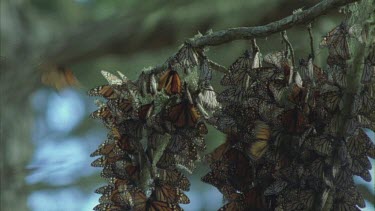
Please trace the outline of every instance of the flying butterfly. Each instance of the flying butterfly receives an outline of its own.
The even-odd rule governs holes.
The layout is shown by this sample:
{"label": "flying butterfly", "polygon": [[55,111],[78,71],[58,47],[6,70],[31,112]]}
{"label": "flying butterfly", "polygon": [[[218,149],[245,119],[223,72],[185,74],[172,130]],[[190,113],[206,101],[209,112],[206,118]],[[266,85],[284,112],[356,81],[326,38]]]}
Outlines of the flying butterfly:
{"label": "flying butterfly", "polygon": [[41,82],[46,85],[56,88],[58,90],[60,90],[67,87],[74,86],[79,86],[80,84],[76,77],[74,75],[71,69],[64,66],[59,65],[59,66],[52,67],[49,69],[45,71],[43,71],[41,78]]}
{"label": "flying butterfly", "polygon": [[163,87],[168,95],[179,94],[181,93],[182,86],[181,85],[181,80],[177,71],[173,70],[171,66],[169,66],[167,70],[165,72],[160,78],[159,80],[158,89],[159,91],[163,89]]}

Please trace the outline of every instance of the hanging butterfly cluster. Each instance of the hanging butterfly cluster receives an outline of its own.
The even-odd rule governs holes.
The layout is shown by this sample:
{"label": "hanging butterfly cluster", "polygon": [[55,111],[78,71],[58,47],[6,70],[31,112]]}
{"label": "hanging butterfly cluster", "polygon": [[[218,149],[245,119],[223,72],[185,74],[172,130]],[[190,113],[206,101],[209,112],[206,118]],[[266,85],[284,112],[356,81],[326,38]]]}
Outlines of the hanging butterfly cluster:
{"label": "hanging butterfly cluster", "polygon": [[307,58],[301,59],[298,65],[294,65],[294,54],[289,42],[286,50],[270,53],[263,57],[254,39],[252,49],[247,51],[230,66],[221,81],[221,85],[227,88],[217,96],[210,82],[212,78],[212,64],[205,56],[204,49],[194,48],[188,43],[184,44],[175,56],[169,59],[164,67],[145,69],[136,81],[132,81],[119,72],[119,77],[105,71],[101,72],[110,84],[100,86],[89,91],[89,96],[99,96],[105,98],[107,102],[97,101],[99,109],[90,116],[100,119],[109,130],[108,138],[91,156],[101,156],[91,164],[96,167],[103,167],[101,175],[108,180],[109,184],[96,190],[101,196],[95,210],[182,210],[179,205],[191,202],[183,191],[189,191],[190,183],[181,170],[192,173],[205,148],[204,136],[207,132],[206,122],[226,134],[225,142],[203,158],[212,170],[202,180],[217,187],[228,203],[220,210],[358,210],[357,206],[364,207],[364,200],[354,185],[353,175],[358,175],[366,181],[371,180],[369,157],[375,158],[375,146],[361,128],[375,129],[374,118],[366,117],[375,109],[375,97],[373,93],[375,78],[375,45],[371,46],[365,59],[360,90],[352,96],[353,102],[349,113],[345,113],[343,102],[348,84],[347,73],[351,70],[349,42],[352,38],[348,24],[343,22],[325,36],[321,46],[328,48],[327,68],[323,69],[313,64],[313,53]]}
{"label": "hanging butterfly cluster", "polygon": [[[90,156],[101,156],[91,164],[95,167],[103,167],[101,177],[108,179],[109,184],[96,190],[97,193],[102,194],[99,200],[100,204],[96,206],[93,210],[181,210],[179,204],[186,204],[191,202],[183,191],[188,191],[190,187],[189,181],[180,170],[192,173],[195,167],[195,162],[200,160],[200,155],[205,149],[204,135],[208,133],[200,110],[204,111],[204,108],[214,108],[219,105],[210,99],[215,99],[215,94],[210,84],[211,76],[211,70],[207,60],[200,49],[193,49],[189,44],[185,44],[174,57],[167,61],[166,68],[161,71],[151,69],[143,71],[137,81],[132,81],[119,72],[119,77],[102,70],[103,75],[109,83],[90,90],[88,95],[103,97],[107,102],[97,101],[99,109],[91,114],[92,118],[101,119],[109,131],[107,140]],[[182,73],[184,77],[180,77]]]}
{"label": "hanging butterfly cluster", "polygon": [[[225,142],[204,157],[212,170],[203,177],[202,181],[211,184],[221,191],[227,202],[220,210],[357,210],[366,205],[354,182],[352,176],[356,175],[367,181],[371,180],[370,170],[371,164],[368,157],[375,158],[375,146],[362,128],[375,129],[374,122],[366,117],[375,107],[375,97],[372,91],[375,80],[375,45],[371,46],[366,57],[361,82],[360,91],[353,96],[354,100],[350,114],[343,114],[343,92],[347,87],[346,74],[352,66],[348,62],[351,56],[348,43],[351,38],[347,24],[343,23],[330,31],[321,44],[329,49],[328,66],[326,70],[313,65],[313,56],[304,59],[294,68],[289,45],[287,50],[271,53],[262,57],[257,46],[253,44],[253,49],[247,51],[230,66],[228,72],[221,80],[221,85],[228,87],[218,95],[218,100],[223,106],[207,120],[227,136]],[[340,116],[345,116],[349,119],[345,125],[341,124]]]}

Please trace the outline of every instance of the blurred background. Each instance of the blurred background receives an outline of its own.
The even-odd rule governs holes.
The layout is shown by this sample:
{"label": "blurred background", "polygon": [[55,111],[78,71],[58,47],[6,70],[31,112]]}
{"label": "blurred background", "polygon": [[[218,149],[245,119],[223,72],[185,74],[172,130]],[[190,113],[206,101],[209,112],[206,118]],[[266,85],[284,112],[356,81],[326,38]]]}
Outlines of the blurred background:
{"label": "blurred background", "polygon": [[[93,159],[88,156],[99,144],[105,140],[107,131],[99,122],[88,118],[89,113],[97,109],[92,100],[84,94],[89,88],[106,83],[99,71],[103,69],[111,72],[120,71],[131,79],[136,79],[141,70],[145,67],[161,64],[178,50],[179,45],[199,32],[205,33],[209,29],[217,30],[238,26],[252,26],[264,24],[289,15],[298,8],[307,8],[319,1],[313,0],[228,1],[224,0],[208,1],[183,1],[91,0],[0,0],[1,55],[0,59],[1,75],[0,83],[1,165],[1,202],[0,207],[2,211],[24,210],[39,211],[81,211],[92,210],[100,196],[92,192],[105,183],[99,176],[100,169],[89,166]],[[213,187],[200,182],[200,178],[209,170],[204,164],[200,164],[195,174],[189,176],[193,186],[187,194],[191,200],[191,204],[182,207],[186,210],[217,210],[223,203],[221,194]],[[208,55],[211,59],[228,67],[249,45],[249,41],[237,41],[219,46],[210,48]],[[313,28],[317,58],[316,63],[321,65],[327,52],[318,48],[321,37],[341,21],[342,15],[335,11],[318,19],[313,24]],[[288,31],[289,38],[293,45],[298,59],[309,55],[309,42],[306,26],[298,26]],[[356,178],[367,203],[367,210],[374,210],[375,182],[366,183]],[[257,41],[263,53],[281,48],[280,36],[277,34]],[[223,135],[211,128],[207,138],[207,153],[223,142]],[[221,73],[214,73],[214,86],[221,77]],[[367,131],[370,136],[374,137],[373,131]]]}

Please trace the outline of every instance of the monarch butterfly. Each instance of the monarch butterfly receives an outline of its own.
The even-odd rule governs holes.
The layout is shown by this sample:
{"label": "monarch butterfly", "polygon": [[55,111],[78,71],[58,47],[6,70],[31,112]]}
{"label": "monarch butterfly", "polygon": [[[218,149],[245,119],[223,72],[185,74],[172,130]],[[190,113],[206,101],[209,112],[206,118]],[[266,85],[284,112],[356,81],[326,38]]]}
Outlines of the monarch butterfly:
{"label": "monarch butterfly", "polygon": [[250,51],[246,50],[244,54],[235,61],[228,69],[229,73],[225,74],[220,82],[222,86],[235,86],[239,84],[245,85],[246,88],[246,83],[250,80],[248,75],[248,71],[252,68],[253,59]]}
{"label": "monarch butterfly", "polygon": [[300,60],[299,65],[299,71],[298,71],[303,81],[308,82],[314,85],[315,81],[314,74],[314,67],[311,55],[306,62],[304,59],[302,59]]}
{"label": "monarch butterfly", "polygon": [[157,164],[156,165],[158,168],[166,170],[171,170],[175,169],[176,164],[177,164],[175,156],[176,155],[168,150],[164,150],[164,151]]}
{"label": "monarch butterfly", "polygon": [[195,127],[196,123],[197,123],[200,116],[193,103],[191,100],[191,96],[186,86],[185,92],[185,96],[183,100],[179,103],[169,108],[167,116],[169,121],[171,121],[175,126],[179,128],[190,127]]}
{"label": "monarch butterfly", "polygon": [[106,80],[108,81],[109,85],[122,85],[123,81],[121,79],[114,75],[104,70],[101,70],[101,73]]}
{"label": "monarch butterfly", "polygon": [[320,44],[323,47],[328,47],[330,57],[332,57],[334,61],[335,60],[346,60],[350,59],[350,54],[348,42],[349,34],[348,27],[347,23],[343,22],[341,24],[333,29],[325,36]]}
{"label": "monarch butterfly", "polygon": [[211,81],[212,77],[212,71],[209,65],[207,58],[205,58],[202,63],[200,67],[199,81],[204,82],[202,83],[206,82]]}
{"label": "monarch butterfly", "polygon": [[57,89],[58,90],[71,86],[80,86],[79,82],[72,72],[72,70],[64,66],[58,65],[60,66],[53,67],[49,70],[43,72],[41,78],[41,82],[46,85],[51,86]]}
{"label": "monarch butterfly", "polygon": [[147,199],[146,195],[139,189],[137,188],[132,188],[130,191],[129,189],[131,197],[129,199],[131,207],[136,211],[145,211],[143,210],[152,211],[181,211],[182,209],[177,205],[155,200],[151,198]]}
{"label": "monarch butterfly", "polygon": [[121,211],[126,210],[126,207],[123,207],[119,206],[109,203],[102,203],[98,205],[97,205],[92,209],[95,211]]}
{"label": "monarch butterfly", "polygon": [[120,148],[118,148],[116,141],[115,141],[111,143],[106,142],[102,144],[99,148],[90,155],[92,157],[100,155],[102,155],[108,158],[117,157],[125,155],[125,151],[124,153]]}
{"label": "monarch butterfly", "polygon": [[224,155],[232,146],[240,141],[239,137],[235,134],[234,134],[231,133],[226,136],[226,139],[224,143],[220,145],[213,151],[205,156],[205,158],[206,162],[211,163],[218,161],[223,158]]}
{"label": "monarch butterfly", "polygon": [[211,110],[213,110],[219,107],[221,105],[217,102],[216,98],[216,94],[213,88],[210,84],[206,83],[204,83],[200,89],[200,91],[197,98],[197,103],[201,104],[204,108]]}
{"label": "monarch butterfly", "polygon": [[154,109],[154,101],[151,102],[151,103],[140,106],[138,110],[138,118],[143,121],[147,120],[147,118],[149,118]]}
{"label": "monarch butterfly", "polygon": [[198,55],[197,51],[188,43],[184,43],[184,44],[180,49],[175,56],[175,58],[180,65],[184,68],[187,69],[198,65],[199,64]]}
{"label": "monarch butterfly", "polygon": [[353,172],[353,173],[357,175],[362,173],[362,171],[366,171],[371,169],[371,164],[366,155],[361,155],[363,156],[353,157],[352,155],[352,162],[350,166],[349,167]]}
{"label": "monarch butterfly", "polygon": [[246,50],[243,54],[243,55],[238,58],[228,69],[230,71],[234,73],[239,70],[245,69],[250,69],[252,67],[253,59],[252,53],[248,50]]}
{"label": "monarch butterfly", "polygon": [[94,119],[101,119],[106,127],[110,128],[115,124],[117,120],[115,116],[113,116],[110,110],[107,106],[104,106],[102,107],[90,114],[90,117]]}
{"label": "monarch butterfly", "polygon": [[114,190],[114,186],[110,185],[107,185],[100,187],[95,190],[95,193],[100,194],[105,194],[113,191]]}
{"label": "monarch butterfly", "polygon": [[298,134],[304,132],[307,126],[307,120],[303,113],[297,108],[295,108],[293,109],[287,110],[285,111],[280,115],[278,117],[282,125],[286,130],[289,133],[296,133]]}
{"label": "monarch butterfly", "polygon": [[254,131],[256,140],[249,145],[248,152],[249,156],[254,160],[257,160],[261,158],[266,151],[268,147],[268,142],[270,139],[271,135],[271,131],[268,125],[265,123],[261,121],[256,121],[255,123],[255,127]]}
{"label": "monarch butterfly", "polygon": [[135,139],[142,138],[143,128],[144,130],[144,125],[142,121],[138,121],[133,119],[128,119],[130,120],[123,121],[119,124],[118,125],[119,131],[123,134],[125,134]]}
{"label": "monarch butterfly", "polygon": [[276,51],[278,52],[273,52],[268,54],[264,56],[264,62],[265,62],[278,68],[278,69],[282,69],[282,63],[287,62],[286,53],[285,51]]}
{"label": "monarch butterfly", "polygon": [[346,143],[349,152],[352,156],[367,155],[371,157],[371,158],[375,158],[375,145],[363,130],[363,129],[358,128],[353,135],[349,137]]}
{"label": "monarch butterfly", "polygon": [[157,83],[154,74],[148,72],[142,71],[136,83],[137,90],[138,90],[142,97],[144,97],[148,94],[155,95],[157,91]]}
{"label": "monarch butterfly", "polygon": [[179,189],[170,185],[159,179],[154,179],[154,189],[151,195],[155,199],[159,201],[162,201],[167,202],[172,204],[176,204],[180,203],[185,204],[189,204],[190,202],[189,198]]}
{"label": "monarch butterfly", "polygon": [[311,149],[312,149],[319,154],[322,155],[326,156],[331,154],[333,149],[333,140],[327,136],[323,136],[325,137],[315,137],[311,139],[307,139],[311,141]]}
{"label": "monarch butterfly", "polygon": [[342,93],[338,90],[339,91],[330,91],[323,93],[320,94],[324,104],[323,106],[331,111],[335,111],[339,106],[341,102]]}
{"label": "monarch butterfly", "polygon": [[190,181],[180,172],[176,169],[171,170],[167,170],[159,169],[159,178],[165,182],[166,183],[174,187],[177,187],[181,189],[181,190],[188,191],[190,188]]}
{"label": "monarch butterfly", "polygon": [[226,172],[215,172],[211,171],[201,178],[201,181],[208,184],[212,185],[218,188],[222,186],[225,181],[218,179],[219,178],[228,176]]}
{"label": "monarch butterfly", "polygon": [[354,186],[351,186],[344,189],[336,191],[335,200],[333,205],[333,209],[336,210],[342,211],[347,210],[357,210],[359,211],[358,207],[362,207],[361,208],[365,207],[365,203],[363,198],[359,192],[358,192]]}
{"label": "monarch butterfly", "polygon": [[178,72],[172,69],[171,65],[160,78],[159,80],[158,89],[159,91],[163,89],[163,87],[168,95],[179,94],[181,93],[181,81]]}
{"label": "monarch butterfly", "polygon": [[254,209],[258,209],[262,210],[263,209],[267,209],[267,207],[265,199],[262,188],[256,186],[249,191],[245,193],[244,194],[244,203],[245,205],[249,210]]}
{"label": "monarch butterfly", "polygon": [[355,97],[353,104],[353,108],[352,110],[353,114],[357,114],[360,113],[362,114],[370,112],[373,108],[375,104],[375,100],[373,92],[372,87],[365,85],[361,91],[359,92],[361,93],[356,94]]}
{"label": "monarch butterfly", "polygon": [[250,97],[250,93],[246,90],[242,89],[239,89],[235,87],[232,87],[225,90],[218,95],[217,99],[219,102],[226,103],[241,102]]}
{"label": "monarch butterfly", "polygon": [[120,149],[128,154],[134,154],[136,149],[136,145],[135,140],[126,135],[122,135],[122,136],[118,138],[115,142],[118,148],[120,148]]}
{"label": "monarch butterfly", "polygon": [[113,86],[109,85],[103,85],[99,86],[90,90],[87,92],[89,96],[101,96],[107,99],[114,99],[119,98],[119,94],[117,94],[117,92]]}
{"label": "monarch butterfly", "polygon": [[290,93],[288,96],[288,100],[293,103],[297,105],[302,105],[306,102],[306,98],[308,93],[307,89],[299,86],[296,84],[294,84],[291,86]]}
{"label": "monarch butterfly", "polygon": [[342,168],[338,173],[335,180],[334,179],[334,183],[337,187],[341,188],[346,187],[353,185],[354,185],[354,181],[353,176],[349,168]]}
{"label": "monarch butterfly", "polygon": [[281,179],[278,179],[275,181],[265,189],[264,194],[265,196],[276,195],[278,194],[286,188],[288,184],[287,182]]}
{"label": "monarch butterfly", "polygon": [[119,98],[121,99],[117,99],[109,100],[107,103],[108,106],[111,110],[112,114],[114,114],[118,116],[122,116],[129,115],[132,110],[133,110],[133,106],[132,101],[128,100],[129,99]]}
{"label": "monarch butterfly", "polygon": [[253,168],[250,167],[250,163],[246,156],[240,150],[233,148],[232,148],[226,152],[224,156],[224,160],[229,163],[228,164],[231,169],[231,170],[228,171],[229,176],[228,180],[231,185],[235,188],[240,191],[246,191],[250,188],[254,178],[253,173]]}
{"label": "monarch butterfly", "polygon": [[101,173],[101,177],[106,178],[111,178],[113,177],[123,179],[137,180],[139,177],[140,169],[138,165],[135,165],[129,162],[123,161],[125,162],[116,162],[116,165],[105,165]]}
{"label": "monarch butterfly", "polygon": [[330,67],[330,72],[331,70],[333,82],[342,88],[345,88],[347,86],[346,73],[346,69],[342,69],[342,68],[336,65],[334,65]]}
{"label": "monarch butterfly", "polygon": [[312,208],[313,204],[316,199],[314,191],[312,190],[293,189],[283,192],[281,200],[281,205],[284,211],[285,210],[309,210]]}

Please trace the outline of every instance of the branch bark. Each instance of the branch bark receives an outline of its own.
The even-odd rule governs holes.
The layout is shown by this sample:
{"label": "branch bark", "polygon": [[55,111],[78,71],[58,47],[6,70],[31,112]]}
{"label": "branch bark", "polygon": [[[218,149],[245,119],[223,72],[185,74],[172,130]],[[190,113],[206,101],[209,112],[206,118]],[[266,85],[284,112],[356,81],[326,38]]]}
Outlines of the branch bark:
{"label": "branch bark", "polygon": [[242,27],[232,28],[215,32],[190,41],[190,42],[193,47],[214,46],[229,42],[236,40],[244,40],[261,37],[266,37],[270,35],[290,28],[297,25],[302,24],[306,24],[312,21],[316,18],[327,13],[329,11],[348,4],[359,1],[360,0],[326,0],[322,1],[309,9],[289,16],[282,19],[262,26],[248,27]]}

